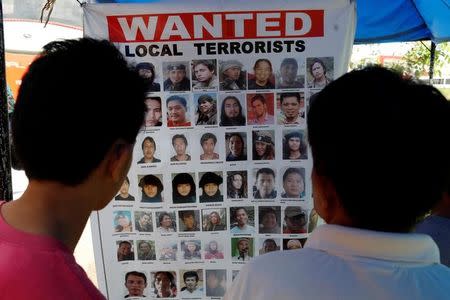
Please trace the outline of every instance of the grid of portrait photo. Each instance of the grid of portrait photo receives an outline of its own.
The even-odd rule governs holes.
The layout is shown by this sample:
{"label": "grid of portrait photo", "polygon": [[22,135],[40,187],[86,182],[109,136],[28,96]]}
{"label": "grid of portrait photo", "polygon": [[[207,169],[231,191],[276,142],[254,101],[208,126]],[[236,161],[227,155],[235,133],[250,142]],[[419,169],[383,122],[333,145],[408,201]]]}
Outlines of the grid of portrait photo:
{"label": "grid of portrait photo", "polygon": [[107,261],[114,270],[116,292],[123,297],[193,298],[197,299],[221,297],[242,266],[255,257],[269,252],[302,249],[309,234],[320,220],[313,208],[310,176],[312,164],[306,129],[307,109],[315,94],[334,79],[333,57],[310,57],[298,56],[234,59],[215,58],[166,61],[142,61],[134,65],[148,84],[146,118],[135,144],[131,168],[118,193],[101,215],[104,230],[102,236]]}

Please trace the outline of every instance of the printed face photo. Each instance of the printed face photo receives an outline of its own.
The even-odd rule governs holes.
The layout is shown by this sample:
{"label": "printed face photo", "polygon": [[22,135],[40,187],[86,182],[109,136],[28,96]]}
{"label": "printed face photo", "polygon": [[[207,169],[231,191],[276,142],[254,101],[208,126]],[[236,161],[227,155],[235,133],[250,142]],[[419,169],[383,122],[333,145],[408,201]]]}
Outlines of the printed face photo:
{"label": "printed face photo", "polygon": [[265,254],[271,252],[280,250],[280,241],[279,239],[269,238],[262,238],[258,241],[260,242],[260,246],[259,253],[260,255]]}
{"label": "printed face photo", "polygon": [[312,89],[322,89],[332,81],[334,76],[334,57],[314,57],[312,58],[307,58],[306,62],[307,70],[308,87]]}
{"label": "printed face photo", "polygon": [[198,297],[199,298],[202,293],[203,279],[203,269],[197,269],[195,270],[180,270],[180,281],[181,291],[179,295],[180,298],[194,298]]}
{"label": "printed face photo", "polygon": [[163,67],[165,72],[164,75],[164,91],[190,91],[190,81],[188,77],[189,71],[189,62],[164,62]]}
{"label": "printed face photo", "polygon": [[181,248],[183,252],[183,256],[184,260],[200,260],[201,258],[201,240],[184,240],[182,241],[181,242]]}
{"label": "printed face photo", "polygon": [[245,262],[251,259],[254,255],[254,249],[253,244],[254,240],[253,238],[245,237],[235,237],[231,238],[231,246],[232,260],[234,261],[238,261]]}
{"label": "printed face photo", "polygon": [[290,93],[282,93],[277,95],[279,102],[279,109],[278,124],[282,124],[286,125],[290,124],[295,125],[305,125],[305,101],[303,92],[292,92]]}
{"label": "printed face photo", "polygon": [[145,291],[148,285],[146,272],[142,271],[130,271],[125,274],[125,283],[126,293],[125,298],[132,297],[144,297],[146,296]]}
{"label": "printed face photo", "polygon": [[238,161],[245,160],[247,159],[246,148],[246,133],[244,132],[236,132],[232,133],[226,133],[225,137],[226,141],[226,151],[227,155],[226,160],[229,161]]}
{"label": "printed face photo", "polygon": [[167,109],[167,113],[168,127],[190,126],[191,124],[189,120],[188,111],[188,107],[189,99],[185,98],[188,96],[174,95],[169,97],[166,101]]}
{"label": "printed face photo", "polygon": [[203,209],[202,212],[202,223],[203,231],[219,231],[226,230],[227,228],[227,221],[226,209],[224,208],[217,208],[215,209]]}
{"label": "printed face photo", "polygon": [[116,242],[117,246],[117,261],[125,261],[134,260],[134,252],[133,250],[134,246],[134,242],[131,240],[122,240]]}
{"label": "printed face photo", "polygon": [[290,234],[300,234],[307,233],[307,229],[308,215],[307,211],[298,206],[286,206],[284,214],[283,233]]}
{"label": "printed face photo", "polygon": [[138,260],[154,260],[156,259],[155,248],[155,242],[150,240],[139,240],[137,241],[138,249]]}
{"label": "printed face photo", "polygon": [[275,198],[277,193],[275,188],[276,186],[275,175],[275,171],[269,168],[263,168],[259,169],[254,170],[255,175],[254,196],[257,199],[271,199]]}
{"label": "printed face photo", "polygon": [[205,270],[206,275],[206,296],[209,297],[223,297],[225,293],[226,283],[226,270]]}
{"label": "printed face photo", "polygon": [[283,198],[295,198],[299,199],[305,196],[305,172],[304,168],[287,168],[283,174],[283,189],[284,191],[281,196]]}
{"label": "printed face photo", "polygon": [[152,280],[152,286],[154,289],[155,294],[154,297],[159,298],[174,298],[177,292],[177,288],[176,283],[177,281],[175,272],[161,271],[151,272]]}
{"label": "printed face photo", "polygon": [[247,189],[247,171],[228,171],[227,174],[227,197],[232,199],[247,198],[248,194]]}
{"label": "printed face photo", "polygon": [[258,93],[256,94],[247,94],[247,109],[248,113],[247,120],[249,125],[269,125],[274,124],[274,93]]}
{"label": "printed face photo", "polygon": [[177,242],[173,241],[166,241],[168,242],[163,242],[160,244],[159,253],[159,260],[164,261],[176,261],[178,248]]}
{"label": "printed face photo", "polygon": [[130,211],[116,211],[114,212],[113,213],[113,218],[114,232],[118,233],[119,232],[132,232],[131,213]]}
{"label": "printed face photo", "polygon": [[279,206],[272,207],[260,206],[259,209],[259,233],[280,233],[281,231],[280,223],[281,215],[281,210]]}
{"label": "printed face photo", "polygon": [[156,212],[157,231],[161,233],[168,233],[175,232],[176,230],[176,221],[175,213],[173,212],[161,211],[163,212]]}
{"label": "printed face photo", "polygon": [[230,207],[230,223],[231,233],[242,233],[249,234],[254,232],[254,220],[255,212],[254,207],[244,206],[246,207]]}
{"label": "printed face photo", "polygon": [[305,134],[304,130],[283,130],[283,160],[295,160],[306,159],[308,158],[306,141],[305,140]]}
{"label": "printed face photo", "polygon": [[153,230],[152,212],[140,211],[136,211],[134,212],[135,222],[135,227],[136,231],[141,232],[152,232]]}
{"label": "printed face photo", "polygon": [[184,211],[179,211],[180,232],[181,231],[187,232],[192,231],[200,231],[200,215],[198,210],[186,210]]}
{"label": "printed face photo", "polygon": [[157,126],[161,126],[162,124],[162,117],[161,98],[159,97],[150,97],[145,100],[146,107],[147,105],[147,110],[145,118],[145,126],[148,127]]}
{"label": "printed face photo", "polygon": [[304,88],[304,76],[299,74],[300,65],[302,64],[294,58],[284,58],[281,62],[279,70],[277,76],[277,88],[281,89],[300,88]]}

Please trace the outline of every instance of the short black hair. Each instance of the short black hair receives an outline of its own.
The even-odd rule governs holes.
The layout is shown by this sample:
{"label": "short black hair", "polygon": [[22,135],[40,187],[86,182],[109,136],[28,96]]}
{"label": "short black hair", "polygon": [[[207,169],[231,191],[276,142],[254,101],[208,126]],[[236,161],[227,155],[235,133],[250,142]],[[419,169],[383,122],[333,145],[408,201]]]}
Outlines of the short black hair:
{"label": "short black hair", "polygon": [[256,173],[256,180],[257,180],[260,174],[266,174],[271,175],[275,178],[276,177],[275,174],[274,170],[270,168],[260,168],[262,169],[258,169],[258,171]]}
{"label": "short black hair", "polygon": [[258,100],[262,102],[264,104],[266,104],[266,98],[261,94],[255,94],[251,99],[250,101],[252,105],[253,103],[254,102]]}
{"label": "short black hair", "polygon": [[294,97],[296,98],[298,103],[300,103],[302,98],[303,98],[299,92],[289,92],[285,93],[281,93],[280,96],[280,104],[282,104],[285,98],[290,97]]}
{"label": "short black hair", "polygon": [[319,63],[322,67],[324,71],[324,74],[326,74],[327,69],[325,63],[319,58],[314,58],[309,66],[309,71],[311,75],[313,74],[312,69],[314,64]]}
{"label": "short black hair", "polygon": [[[29,67],[22,80],[12,120],[12,134],[16,153],[29,179],[49,180],[72,186],[82,183],[101,162],[114,143],[118,141],[129,144],[134,144],[138,132],[143,123],[146,110],[145,100],[145,80],[140,77],[135,69],[129,66],[117,48],[107,41],[83,38],[78,40],[67,40],[51,42],[45,46],[43,51]],[[113,116],[120,117],[120,122],[110,120]]]}
{"label": "short black hair", "polygon": [[185,282],[187,278],[190,277],[195,277],[197,283],[199,281],[199,277],[196,271],[188,271],[183,274],[183,279]]}
{"label": "short black hair", "polygon": [[[326,86],[310,106],[307,120],[309,141],[312,149],[314,171],[332,182],[343,207],[355,227],[388,232],[409,232],[420,217],[430,210],[441,198],[450,176],[450,102],[434,87],[403,78],[400,74],[380,67],[373,66],[353,71]],[[380,214],[380,207],[385,209]]]}
{"label": "short black hair", "polygon": [[126,282],[129,276],[132,275],[143,278],[145,283],[147,283],[147,278],[145,274],[141,272],[133,271],[129,271],[131,272],[127,272],[125,276],[125,282]]}
{"label": "short black hair", "polygon": [[210,71],[212,72],[216,70],[216,65],[214,60],[193,60],[192,64],[193,68],[191,69],[193,69],[198,65],[202,64],[206,66],[209,70]]}
{"label": "short black hair", "polygon": [[146,136],[142,142],[141,147],[143,151],[144,147],[145,141],[148,141],[153,144],[155,152],[156,150],[156,144],[153,138],[149,136],[147,136],[147,138]]}
{"label": "short black hair", "polygon": [[215,145],[217,142],[217,137],[213,134],[208,132],[208,133],[203,134],[200,140],[200,144],[203,145],[203,143],[207,141],[208,139],[212,139]]}
{"label": "short black hair", "polygon": [[175,140],[178,138],[182,139],[184,142],[186,146],[188,146],[188,142],[184,134],[175,134],[172,138],[172,145],[174,145]]}

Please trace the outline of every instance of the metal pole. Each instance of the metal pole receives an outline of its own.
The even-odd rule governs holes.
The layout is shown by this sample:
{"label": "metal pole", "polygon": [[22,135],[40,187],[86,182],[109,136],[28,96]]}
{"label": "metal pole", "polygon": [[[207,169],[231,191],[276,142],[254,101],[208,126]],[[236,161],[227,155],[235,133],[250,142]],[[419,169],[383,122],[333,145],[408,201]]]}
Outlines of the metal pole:
{"label": "metal pole", "polygon": [[429,75],[430,83],[432,83],[432,81],[434,74],[434,66],[435,60],[436,44],[432,41],[431,40],[430,58],[430,62]]}
{"label": "metal pole", "polygon": [[11,166],[10,152],[9,131],[8,109],[6,83],[5,57],[4,36],[3,18],[2,1],[0,0],[0,75],[0,127],[0,199],[5,200],[12,200],[12,189]]}

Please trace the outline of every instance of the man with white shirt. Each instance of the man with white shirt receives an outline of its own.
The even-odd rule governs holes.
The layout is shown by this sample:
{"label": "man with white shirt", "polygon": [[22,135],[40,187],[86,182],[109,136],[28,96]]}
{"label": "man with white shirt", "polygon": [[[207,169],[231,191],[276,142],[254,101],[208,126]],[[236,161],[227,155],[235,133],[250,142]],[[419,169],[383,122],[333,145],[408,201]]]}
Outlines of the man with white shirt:
{"label": "man with white shirt", "polygon": [[237,225],[231,228],[230,232],[233,234],[251,234],[255,233],[255,228],[252,226],[248,224],[248,213],[247,209],[243,207],[240,207],[235,210],[235,221]]}
{"label": "man with white shirt", "polygon": [[182,299],[187,298],[191,299],[194,298],[199,298],[199,299],[203,298],[203,291],[200,289],[198,287],[199,276],[196,271],[188,271],[183,274],[183,280],[185,284],[185,289],[180,292],[180,296]]}
{"label": "man with white shirt", "polygon": [[[317,227],[309,237],[303,249],[270,253],[258,257],[244,266],[226,294],[225,299],[389,299],[447,299],[450,286],[450,269],[439,263],[439,251],[432,239],[427,235],[411,233],[417,220],[431,209],[442,198],[450,173],[450,103],[433,87],[403,79],[400,75],[379,67],[368,67],[345,75],[323,89],[310,107],[308,115],[308,133],[313,157],[312,182],[314,190],[314,209],[327,224]],[[380,140],[373,137],[381,134],[387,148],[380,152]],[[416,146],[418,136],[422,145],[420,152],[412,151]],[[422,163],[414,163],[419,157],[427,160]],[[420,126],[416,124],[418,114],[421,119]]]}

